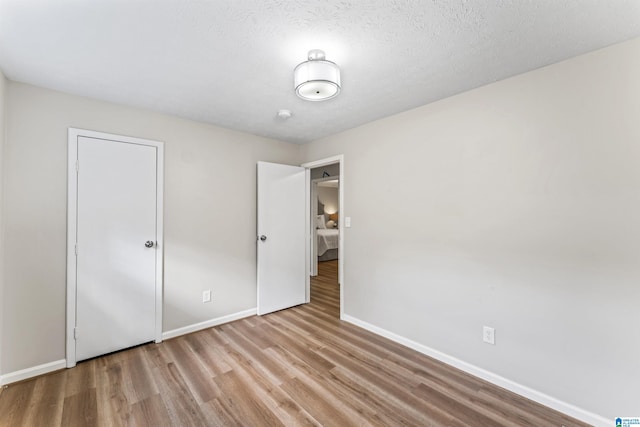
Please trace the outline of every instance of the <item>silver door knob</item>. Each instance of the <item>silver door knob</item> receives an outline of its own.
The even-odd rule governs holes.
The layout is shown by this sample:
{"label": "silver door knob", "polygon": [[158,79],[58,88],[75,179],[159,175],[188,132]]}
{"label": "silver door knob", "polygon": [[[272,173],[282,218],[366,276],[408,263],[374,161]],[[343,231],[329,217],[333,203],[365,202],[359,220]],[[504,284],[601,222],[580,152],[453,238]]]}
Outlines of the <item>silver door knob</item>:
{"label": "silver door knob", "polygon": [[154,246],[154,242],[152,241],[146,241],[145,246],[145,247],[150,248],[152,248]]}
{"label": "silver door knob", "polygon": [[266,242],[267,238],[265,235],[261,235],[260,238],[260,240],[264,242],[265,240]]}

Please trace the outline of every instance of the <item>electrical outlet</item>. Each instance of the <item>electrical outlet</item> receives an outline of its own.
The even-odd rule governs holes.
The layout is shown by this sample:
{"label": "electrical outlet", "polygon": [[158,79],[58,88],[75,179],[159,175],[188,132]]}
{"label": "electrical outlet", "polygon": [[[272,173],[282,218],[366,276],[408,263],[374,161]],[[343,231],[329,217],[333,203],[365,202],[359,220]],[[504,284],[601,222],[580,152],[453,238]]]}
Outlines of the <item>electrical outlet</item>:
{"label": "electrical outlet", "polygon": [[211,300],[211,291],[209,290],[204,290],[202,294],[202,302],[205,303],[210,302]]}
{"label": "electrical outlet", "polygon": [[485,326],[483,326],[483,341],[488,344],[495,345],[495,329],[491,327]]}

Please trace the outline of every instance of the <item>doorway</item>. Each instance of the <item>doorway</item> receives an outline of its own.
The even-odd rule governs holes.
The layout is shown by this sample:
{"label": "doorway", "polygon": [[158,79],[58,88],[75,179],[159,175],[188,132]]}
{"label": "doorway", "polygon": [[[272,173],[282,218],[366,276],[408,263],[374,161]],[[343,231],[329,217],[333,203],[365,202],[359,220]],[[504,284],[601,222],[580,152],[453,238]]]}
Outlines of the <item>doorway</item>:
{"label": "doorway", "polygon": [[67,292],[67,366],[72,367],[79,361],[151,341],[161,342],[162,326],[162,254],[163,230],[162,211],[163,177],[163,144],[159,142],[70,128],[69,136]]}
{"label": "doorway", "polygon": [[[323,274],[334,274],[337,268],[337,281],[339,286],[340,304],[340,318],[343,319],[344,309],[344,265],[345,261],[344,238],[345,221],[340,219],[345,211],[344,196],[344,155],[339,155],[303,164],[308,171],[307,190],[307,206],[309,206],[308,225],[308,233],[309,274],[313,281],[318,273],[318,261],[316,249],[317,240],[316,227],[318,205],[316,199],[318,182],[326,182],[338,180],[338,198],[337,205],[329,208],[336,211],[328,214],[334,214],[333,218],[326,217],[328,224],[332,226],[329,221],[337,222],[338,239],[338,259],[330,261],[320,269]],[[307,290],[307,302],[309,302],[311,293],[309,284]]]}
{"label": "doorway", "polygon": [[[311,169],[311,217],[313,221],[312,234],[311,277],[318,275],[318,263],[339,259],[339,217],[340,213],[339,198],[339,186],[340,181],[338,164]],[[322,178],[313,178],[321,174]]]}

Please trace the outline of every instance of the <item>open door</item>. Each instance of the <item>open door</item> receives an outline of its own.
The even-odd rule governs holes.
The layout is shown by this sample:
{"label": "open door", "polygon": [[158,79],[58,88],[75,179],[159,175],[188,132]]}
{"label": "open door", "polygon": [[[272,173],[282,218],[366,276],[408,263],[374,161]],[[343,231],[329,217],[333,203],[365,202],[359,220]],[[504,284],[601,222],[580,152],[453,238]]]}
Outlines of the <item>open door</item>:
{"label": "open door", "polygon": [[257,173],[257,313],[261,315],[298,305],[306,302],[307,260],[306,222],[308,216],[305,204],[306,170],[302,167],[262,162],[258,162]]}

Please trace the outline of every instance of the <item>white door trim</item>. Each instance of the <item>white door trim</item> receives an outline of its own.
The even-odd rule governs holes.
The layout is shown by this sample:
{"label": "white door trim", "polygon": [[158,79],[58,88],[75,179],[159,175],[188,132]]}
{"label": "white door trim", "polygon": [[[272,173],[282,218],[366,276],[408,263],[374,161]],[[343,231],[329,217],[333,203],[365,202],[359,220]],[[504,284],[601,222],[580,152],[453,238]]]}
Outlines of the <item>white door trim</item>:
{"label": "white door trim", "polygon": [[69,368],[76,365],[76,349],[74,335],[74,330],[76,323],[76,262],[77,220],[77,194],[78,190],[77,173],[77,142],[79,137],[87,137],[157,147],[156,190],[157,239],[156,262],[155,341],[162,342],[162,315],[163,275],[163,195],[164,161],[164,146],[162,142],[73,128],[68,128],[68,187],[67,198],[68,202],[67,213],[67,273],[66,296],[67,300],[66,311],[66,364]]}
{"label": "white door trim", "polygon": [[[340,284],[340,319],[344,318],[344,290],[345,286],[344,277],[345,254],[344,245],[344,219],[345,215],[344,192],[345,185],[344,170],[344,154],[338,155],[302,164],[301,166],[307,168],[306,197],[306,204],[309,211],[307,217],[308,219],[306,232],[308,237],[307,246],[308,261],[307,270],[311,274],[310,268],[312,264],[311,255],[313,253],[312,248],[313,241],[312,230],[316,227],[312,227],[311,208],[311,189],[310,170],[315,168],[332,164],[339,163],[339,177],[340,181],[339,190],[339,207],[340,211],[339,230],[339,239],[338,280]],[[308,273],[307,277],[306,290],[307,302],[310,302],[310,282]]]}

